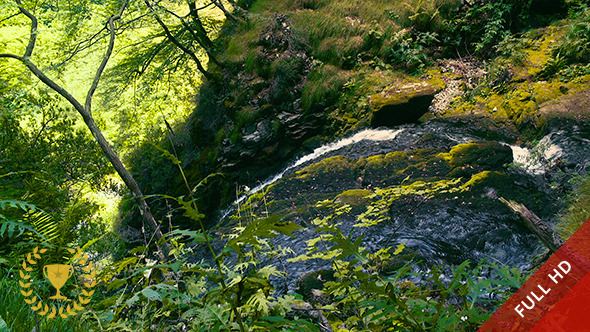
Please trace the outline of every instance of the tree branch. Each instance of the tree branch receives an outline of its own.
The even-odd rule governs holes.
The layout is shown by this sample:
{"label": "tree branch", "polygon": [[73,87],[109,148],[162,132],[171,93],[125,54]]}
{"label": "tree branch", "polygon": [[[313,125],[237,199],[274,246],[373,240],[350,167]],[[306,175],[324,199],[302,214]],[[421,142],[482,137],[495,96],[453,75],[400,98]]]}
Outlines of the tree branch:
{"label": "tree branch", "polygon": [[29,42],[26,48],[25,53],[23,57],[27,58],[31,56],[34,48],[38,31],[37,32],[38,26],[38,22],[36,17],[26,9],[23,7],[20,0],[16,0],[17,5],[18,3],[18,8],[20,12],[27,16],[31,21],[31,30],[30,35]]}
{"label": "tree branch", "polygon": [[5,21],[9,20],[14,17],[19,15],[21,13],[16,13],[14,14],[13,14],[5,18],[0,20],[0,24],[1,23]]}
{"label": "tree branch", "polygon": [[173,36],[168,28],[160,18],[148,0],[144,0],[145,5],[146,4],[153,14],[155,19],[164,31],[168,39],[179,48],[193,60],[197,66],[200,72],[208,79],[213,79],[213,75],[206,70],[202,65],[200,61],[196,55],[186,47],[179,42],[178,39]]}
{"label": "tree branch", "polygon": [[[114,25],[114,21],[120,18],[128,2],[124,2],[118,14],[110,17],[108,23],[111,34],[109,45],[101,63],[98,68],[92,84],[88,92],[86,100],[87,109],[74,97],[66,90],[43,73],[30,59],[35,43],[37,31],[37,20],[35,16],[21,6],[20,0],[16,0],[21,12],[31,19],[31,35],[24,56],[5,53],[0,54],[0,58],[12,58],[21,62],[38,78],[46,85],[63,97],[75,108],[82,117],[86,125],[96,140],[104,154],[120,176],[128,188],[133,194],[139,206],[141,214],[148,222],[158,240],[162,239],[163,235],[158,224],[154,218],[137,183],[131,174],[125,167],[100,130],[90,112],[91,99],[97,87],[98,83],[113,50],[115,33]],[[167,243],[164,244],[164,250],[161,250],[157,242],[156,244],[158,249],[157,254],[161,260],[166,260],[169,253],[169,247]]]}
{"label": "tree branch", "polygon": [[171,15],[177,18],[192,36],[194,40],[196,40],[200,47],[203,48],[212,62],[221,67],[223,66],[216,58],[213,54],[210,45],[211,47],[212,41],[207,37],[206,40],[202,40],[199,36],[182,17],[167,9],[162,7],[162,9]]}
{"label": "tree branch", "polygon": [[66,59],[56,65],[55,66],[55,67],[59,67],[63,65],[70,60],[79,53],[91,47],[104,38],[104,36],[99,37],[101,38],[95,38],[98,36],[107,28],[106,25],[103,28],[87,39],[80,42],[75,46],[73,50],[65,52],[67,53],[65,54],[70,53],[69,54]]}
{"label": "tree branch", "polygon": [[12,58],[21,61],[23,61],[23,58],[20,56],[12,54],[4,53],[0,53],[0,58]]}
{"label": "tree branch", "polygon": [[211,0],[215,5],[217,7],[223,12],[226,17],[227,18],[234,22],[237,22],[238,20],[235,15],[228,11],[220,0]]}
{"label": "tree branch", "polygon": [[208,37],[208,33],[203,24],[198,13],[202,9],[206,8],[210,5],[213,5],[213,1],[207,6],[199,8],[196,8],[195,2],[190,0],[186,0],[189,8],[189,14],[193,22],[197,29],[197,33],[202,36],[203,41],[210,47],[213,47],[213,41]]}
{"label": "tree branch", "polygon": [[91,113],[91,101],[94,93],[97,87],[103,72],[109,60],[113,50],[116,35],[115,34],[114,21],[120,19],[121,16],[127,5],[127,1],[125,1],[122,6],[118,14],[110,17],[108,21],[107,25],[110,31],[110,38],[108,46],[102,61],[97,70],[95,77],[86,97],[85,108],[86,112]]}

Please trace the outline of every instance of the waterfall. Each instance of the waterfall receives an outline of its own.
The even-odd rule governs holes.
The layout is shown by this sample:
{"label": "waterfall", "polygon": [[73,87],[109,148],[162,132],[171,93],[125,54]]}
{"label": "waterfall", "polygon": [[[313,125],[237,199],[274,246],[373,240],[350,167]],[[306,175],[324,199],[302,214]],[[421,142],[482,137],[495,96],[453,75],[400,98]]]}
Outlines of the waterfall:
{"label": "waterfall", "polygon": [[[335,142],[326,144],[317,148],[312,152],[299,158],[279,173],[269,178],[265,181],[249,191],[248,195],[245,194],[236,199],[232,205],[238,204],[245,200],[247,196],[256,193],[279,180],[289,171],[308,162],[312,161],[323,155],[354,144],[364,141],[375,141],[373,142],[392,140],[405,129],[365,129],[353,135]],[[228,207],[222,214],[221,221],[231,212],[232,207]]]}
{"label": "waterfall", "polygon": [[555,160],[563,155],[563,150],[557,145],[552,143],[551,139],[551,135],[547,135],[540,140],[532,149],[514,145],[510,145],[513,155],[514,163],[519,166],[527,172],[534,175],[544,174],[549,166],[556,161]]}

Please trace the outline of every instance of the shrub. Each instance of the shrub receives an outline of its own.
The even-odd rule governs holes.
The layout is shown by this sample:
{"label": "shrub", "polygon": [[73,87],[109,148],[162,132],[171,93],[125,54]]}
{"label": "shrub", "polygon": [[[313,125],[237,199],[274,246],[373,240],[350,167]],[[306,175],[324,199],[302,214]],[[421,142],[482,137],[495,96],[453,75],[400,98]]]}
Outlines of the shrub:
{"label": "shrub", "polygon": [[576,13],[572,19],[573,21],[569,27],[568,32],[553,53],[554,57],[557,59],[563,58],[568,64],[577,63],[588,63],[590,58],[590,8],[584,7],[580,11]]}
{"label": "shrub", "polygon": [[569,200],[569,206],[561,217],[556,228],[560,236],[563,240],[567,240],[580,226],[590,218],[590,174],[583,177],[574,177],[573,182],[576,187]]}

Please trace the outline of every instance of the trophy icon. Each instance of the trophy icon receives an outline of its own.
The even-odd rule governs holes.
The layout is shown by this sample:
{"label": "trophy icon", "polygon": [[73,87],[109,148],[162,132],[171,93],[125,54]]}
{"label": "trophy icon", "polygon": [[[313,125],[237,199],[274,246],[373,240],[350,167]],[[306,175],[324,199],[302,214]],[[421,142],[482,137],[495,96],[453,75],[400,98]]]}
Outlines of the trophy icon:
{"label": "trophy icon", "polygon": [[69,277],[73,274],[73,266],[69,265],[61,264],[52,264],[50,265],[45,265],[43,268],[43,274],[51,283],[57,290],[56,295],[48,298],[53,299],[57,299],[59,300],[68,299],[60,294],[60,288],[64,286]]}

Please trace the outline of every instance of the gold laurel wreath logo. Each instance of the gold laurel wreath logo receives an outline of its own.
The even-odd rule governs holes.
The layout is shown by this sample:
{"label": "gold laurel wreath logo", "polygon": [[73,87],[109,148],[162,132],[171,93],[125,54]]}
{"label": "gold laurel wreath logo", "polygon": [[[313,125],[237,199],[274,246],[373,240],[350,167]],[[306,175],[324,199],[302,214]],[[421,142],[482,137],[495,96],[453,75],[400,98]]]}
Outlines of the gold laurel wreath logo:
{"label": "gold laurel wreath logo", "polygon": [[30,305],[31,309],[38,314],[51,319],[58,315],[64,318],[75,315],[84,309],[84,305],[90,303],[90,298],[94,293],[93,289],[96,284],[95,276],[95,272],[93,268],[93,262],[89,261],[88,254],[83,252],[79,247],[76,249],[67,249],[71,254],[75,254],[72,259],[72,262],[80,258],[77,265],[82,266],[81,270],[89,274],[80,276],[88,282],[83,282],[83,286],[77,300],[73,301],[72,305],[68,304],[65,308],[61,305],[57,308],[53,305],[43,304],[42,300],[33,294],[30,272],[37,263],[36,259],[41,259],[41,254],[45,253],[48,249],[40,249],[36,246],[32,252],[27,254],[26,259],[23,261],[21,270],[19,270],[20,276],[19,284],[21,288],[21,293],[25,298],[25,302]]}

